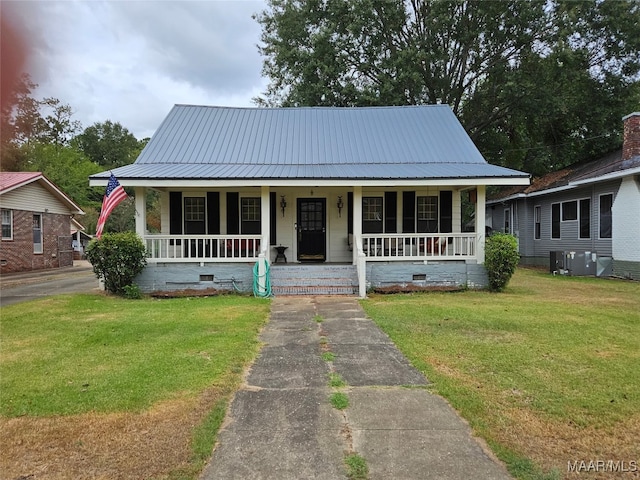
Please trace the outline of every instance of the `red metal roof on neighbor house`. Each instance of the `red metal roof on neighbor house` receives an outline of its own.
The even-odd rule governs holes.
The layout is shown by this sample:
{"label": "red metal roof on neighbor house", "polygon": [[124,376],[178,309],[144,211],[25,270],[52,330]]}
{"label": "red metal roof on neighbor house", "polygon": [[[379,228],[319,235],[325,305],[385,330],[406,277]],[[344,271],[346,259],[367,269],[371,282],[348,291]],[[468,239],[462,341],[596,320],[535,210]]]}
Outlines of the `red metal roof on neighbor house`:
{"label": "red metal roof on neighbor house", "polygon": [[43,175],[41,172],[1,172],[0,179],[0,191],[7,189],[13,188],[30,182]]}

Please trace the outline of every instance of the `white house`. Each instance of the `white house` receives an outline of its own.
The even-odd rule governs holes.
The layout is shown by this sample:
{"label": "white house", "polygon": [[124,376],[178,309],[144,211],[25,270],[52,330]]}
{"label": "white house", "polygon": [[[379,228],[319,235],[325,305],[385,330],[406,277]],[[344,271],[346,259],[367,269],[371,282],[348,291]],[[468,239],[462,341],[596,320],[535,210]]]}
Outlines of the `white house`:
{"label": "white house", "polygon": [[[175,105],[134,164],[112,170],[122,185],[136,191],[136,229],[148,247],[148,266],[136,281],[144,291],[234,285],[239,289],[250,290],[255,278],[254,265],[260,257],[271,263],[270,278],[274,293],[366,293],[367,287],[397,284],[486,286],[484,266],[484,215],[476,215],[475,232],[462,231],[462,203],[470,199],[478,212],[484,212],[486,185],[528,185],[529,174],[487,164],[447,105],[395,107],[339,108],[236,108]],[[149,234],[146,223],[145,194],[149,188],[159,192],[162,204],[161,234]],[[110,171],[90,176],[91,186],[106,185]]]}

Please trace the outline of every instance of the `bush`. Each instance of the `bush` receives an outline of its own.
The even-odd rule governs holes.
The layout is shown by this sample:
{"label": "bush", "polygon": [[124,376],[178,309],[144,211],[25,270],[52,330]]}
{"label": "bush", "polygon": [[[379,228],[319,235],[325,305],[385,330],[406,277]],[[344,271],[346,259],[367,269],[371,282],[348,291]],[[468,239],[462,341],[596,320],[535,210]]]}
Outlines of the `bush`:
{"label": "bush", "polygon": [[489,282],[489,286],[492,291],[503,291],[515,271],[519,261],[519,255],[517,241],[515,237],[509,234],[499,233],[495,233],[486,238],[485,251],[485,266],[488,276]]}
{"label": "bush", "polygon": [[126,287],[131,286],[135,277],[146,267],[146,249],[141,239],[133,232],[121,232],[119,233],[104,233],[100,239],[92,240],[86,248],[86,258],[92,264],[94,273],[103,280],[107,291],[121,295],[127,293]]}

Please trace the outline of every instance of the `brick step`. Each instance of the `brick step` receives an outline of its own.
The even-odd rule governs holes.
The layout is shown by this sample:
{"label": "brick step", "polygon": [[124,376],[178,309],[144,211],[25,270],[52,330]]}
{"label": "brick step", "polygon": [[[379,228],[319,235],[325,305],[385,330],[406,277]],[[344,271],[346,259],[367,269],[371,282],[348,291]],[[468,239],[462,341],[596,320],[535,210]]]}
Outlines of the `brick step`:
{"label": "brick step", "polygon": [[272,293],[275,295],[356,295],[358,291],[357,287],[349,286],[291,286],[272,286]]}
{"label": "brick step", "polygon": [[271,280],[272,285],[285,286],[296,285],[305,286],[303,285],[316,286],[350,286],[357,285],[357,279],[344,277],[336,278],[314,278],[288,277],[274,278],[272,275]]}
{"label": "brick step", "polygon": [[283,265],[272,265],[270,278],[272,290],[275,295],[353,295],[358,293],[356,268],[352,265],[336,265],[320,264],[312,265],[302,264]]}

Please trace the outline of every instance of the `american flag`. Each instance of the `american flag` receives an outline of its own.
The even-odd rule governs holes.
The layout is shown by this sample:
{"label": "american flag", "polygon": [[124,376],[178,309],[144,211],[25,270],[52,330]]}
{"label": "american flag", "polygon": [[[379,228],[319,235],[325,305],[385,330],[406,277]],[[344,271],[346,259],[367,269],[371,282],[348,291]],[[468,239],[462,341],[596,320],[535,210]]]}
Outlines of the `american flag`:
{"label": "american flag", "polygon": [[115,207],[123,200],[127,198],[127,194],[114,175],[111,173],[110,179],[104,196],[101,210],[96,229],[96,237],[100,239],[107,219]]}

